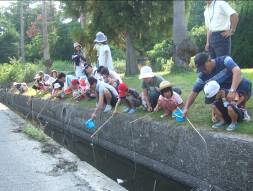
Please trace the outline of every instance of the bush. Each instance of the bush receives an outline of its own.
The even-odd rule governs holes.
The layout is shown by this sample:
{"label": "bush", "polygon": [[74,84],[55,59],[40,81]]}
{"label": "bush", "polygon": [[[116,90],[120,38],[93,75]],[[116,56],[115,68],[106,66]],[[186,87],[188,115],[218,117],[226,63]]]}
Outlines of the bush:
{"label": "bush", "polygon": [[173,45],[172,41],[168,40],[165,40],[160,43],[157,43],[153,48],[153,49],[147,52],[147,55],[150,61],[152,66],[155,71],[160,71],[165,68],[167,67],[165,66],[169,64],[169,61],[173,54]]}
{"label": "bush", "polygon": [[20,82],[31,82],[33,79],[35,75],[36,71],[39,67],[40,66],[29,63],[22,64],[20,61],[15,59],[16,58],[11,58],[9,64],[5,63],[5,64],[0,65],[0,74],[1,72],[0,79],[0,84],[2,85],[6,85],[10,84],[15,81]]}
{"label": "bush", "polygon": [[118,72],[116,73],[125,73],[126,67],[126,61],[125,60],[121,60],[117,59],[118,60],[114,60],[113,63],[115,70],[116,71]]}
{"label": "bush", "polygon": [[195,26],[197,27],[193,27],[191,31],[190,31],[188,35],[189,35],[190,39],[197,45],[199,51],[204,51],[204,49],[206,42],[206,31],[205,26]]}

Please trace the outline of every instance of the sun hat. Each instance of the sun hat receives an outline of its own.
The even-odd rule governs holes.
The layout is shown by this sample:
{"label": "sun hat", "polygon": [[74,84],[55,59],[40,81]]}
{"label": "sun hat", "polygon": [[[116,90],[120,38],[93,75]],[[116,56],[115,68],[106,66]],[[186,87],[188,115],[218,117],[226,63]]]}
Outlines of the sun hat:
{"label": "sun hat", "polygon": [[106,35],[102,32],[98,32],[96,35],[96,37],[94,41],[96,43],[102,43],[107,41],[107,39]]}
{"label": "sun hat", "polygon": [[212,80],[212,81],[207,82],[204,87],[205,101],[206,104],[210,104],[214,102],[213,101],[215,100],[216,95],[219,91],[220,90],[220,86],[217,82],[217,81]]}
{"label": "sun hat", "polygon": [[118,91],[119,95],[120,98],[125,97],[127,95],[128,87],[125,83],[120,83],[118,87]]}
{"label": "sun hat", "polygon": [[195,65],[197,69],[197,72],[203,72],[205,64],[208,60],[209,58],[209,54],[204,52],[200,52],[202,53],[198,53],[195,57],[194,62],[195,60]]}
{"label": "sun hat", "polygon": [[151,67],[149,66],[143,66],[140,71],[140,74],[139,79],[148,78],[154,77],[155,76],[153,72]]}
{"label": "sun hat", "polygon": [[58,83],[55,83],[54,85],[54,89],[57,89],[61,87],[62,86]]}
{"label": "sun hat", "polygon": [[171,83],[168,81],[162,81],[159,86],[159,89],[162,90],[166,88],[174,86],[171,84],[173,83]]}
{"label": "sun hat", "polygon": [[73,44],[74,48],[75,48],[79,46],[82,47],[78,42],[76,42]]}

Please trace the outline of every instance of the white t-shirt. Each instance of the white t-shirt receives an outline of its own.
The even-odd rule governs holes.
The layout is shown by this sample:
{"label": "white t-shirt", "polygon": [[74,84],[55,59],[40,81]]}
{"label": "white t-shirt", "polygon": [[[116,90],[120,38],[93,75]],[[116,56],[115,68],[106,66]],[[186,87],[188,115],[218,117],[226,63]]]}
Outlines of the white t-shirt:
{"label": "white t-shirt", "polygon": [[216,32],[221,31],[230,30],[230,16],[236,12],[228,3],[222,0],[213,0],[211,4],[206,6],[206,8],[204,12],[205,20],[205,24],[208,30],[212,32]]}
{"label": "white t-shirt", "polygon": [[[114,70],[113,68],[112,59],[110,47],[106,44],[107,45],[101,45],[99,49],[99,56],[98,61],[99,59],[99,66],[104,66],[108,68],[110,70]],[[108,60],[106,64],[105,62],[105,54],[108,50]]]}
{"label": "white t-shirt", "polygon": [[112,86],[102,81],[98,81],[96,86],[96,90],[99,96],[103,96],[106,89],[110,91],[115,97],[118,97],[118,94],[115,88]]}

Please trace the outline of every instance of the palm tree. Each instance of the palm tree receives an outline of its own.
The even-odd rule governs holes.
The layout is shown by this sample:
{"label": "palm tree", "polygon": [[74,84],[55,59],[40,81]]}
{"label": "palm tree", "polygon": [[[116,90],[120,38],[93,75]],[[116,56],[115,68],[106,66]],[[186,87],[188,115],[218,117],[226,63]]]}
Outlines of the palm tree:
{"label": "palm tree", "polygon": [[52,63],[50,58],[49,47],[48,37],[47,22],[47,13],[46,2],[47,1],[43,0],[42,11],[43,22],[42,25],[43,41],[43,57],[44,65],[46,66],[46,70],[47,74],[49,71],[50,66],[51,68]]}
{"label": "palm tree", "polygon": [[22,0],[20,3],[20,46],[21,56],[21,60],[24,64],[25,60],[25,54],[24,39],[24,6]]}
{"label": "palm tree", "polygon": [[175,64],[180,67],[183,67],[187,64],[177,55],[179,45],[186,39],[186,31],[185,12],[185,0],[174,0],[173,3],[173,38],[174,46],[173,59]]}

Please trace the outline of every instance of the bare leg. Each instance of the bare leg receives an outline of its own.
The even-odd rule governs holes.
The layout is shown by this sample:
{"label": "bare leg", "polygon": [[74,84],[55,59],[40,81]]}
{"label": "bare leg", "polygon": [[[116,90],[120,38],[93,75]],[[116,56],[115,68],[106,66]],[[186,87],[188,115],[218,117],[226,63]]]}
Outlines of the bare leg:
{"label": "bare leg", "polygon": [[107,102],[107,105],[111,105],[111,102],[112,96],[109,90],[105,90],[104,95],[105,98]]}
{"label": "bare leg", "polygon": [[212,106],[214,114],[215,115],[217,120],[222,123],[225,123],[225,121],[222,115],[222,114],[215,105]]}
{"label": "bare leg", "polygon": [[232,123],[236,124],[238,119],[238,115],[237,114],[231,106],[228,106],[228,114],[231,119]]}

